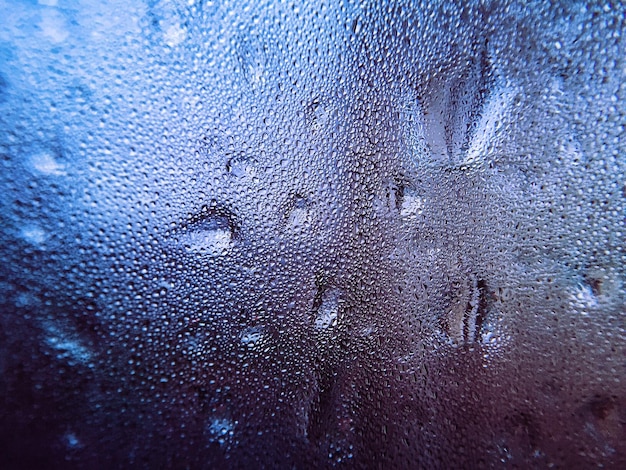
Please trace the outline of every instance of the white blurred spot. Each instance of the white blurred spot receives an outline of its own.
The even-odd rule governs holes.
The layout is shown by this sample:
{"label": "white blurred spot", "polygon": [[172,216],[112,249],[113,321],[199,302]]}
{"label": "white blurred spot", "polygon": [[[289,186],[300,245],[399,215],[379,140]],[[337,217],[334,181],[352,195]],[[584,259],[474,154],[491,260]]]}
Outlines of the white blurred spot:
{"label": "white blurred spot", "polygon": [[224,445],[234,434],[234,423],[228,419],[222,418],[214,418],[210,423],[207,429],[209,433],[210,439],[213,442],[217,442],[221,445]]}
{"label": "white blurred spot", "polygon": [[52,348],[57,351],[57,359],[68,359],[84,363],[89,362],[92,358],[91,352],[77,339],[71,338],[69,334],[58,327],[54,325],[46,325],[46,329],[49,335],[45,338],[46,343]]}
{"label": "white blurred spot", "polygon": [[180,44],[186,39],[187,31],[178,24],[175,24],[168,26],[164,33],[164,38],[165,42],[168,46],[173,47],[177,46]]}
{"label": "white blurred spot", "polygon": [[580,143],[577,141],[572,139],[566,143],[561,145],[559,150],[561,155],[564,162],[568,163],[573,166],[579,166],[583,160],[583,155]]}
{"label": "white blurred spot", "polygon": [[33,225],[29,225],[22,228],[20,234],[23,239],[29,243],[39,246],[43,245],[47,239],[47,235],[45,231],[41,228],[37,226]]}
{"label": "white blurred spot", "polygon": [[65,19],[56,11],[47,11],[42,14],[42,19],[39,25],[44,35],[54,43],[59,43],[64,41],[69,37],[69,33],[66,29]]}
{"label": "white blurred spot", "polygon": [[28,293],[21,293],[16,296],[15,305],[18,307],[33,307],[41,304],[41,300],[36,296],[32,294]]}
{"label": "white blurred spot", "polygon": [[73,432],[68,432],[64,437],[66,443],[67,443],[68,447],[73,448],[79,447],[81,443]]}
{"label": "white blurred spot", "polygon": [[38,172],[45,174],[45,175],[62,176],[66,175],[65,169],[64,165],[58,163],[55,159],[50,153],[45,152],[30,156],[30,163],[33,168]]}

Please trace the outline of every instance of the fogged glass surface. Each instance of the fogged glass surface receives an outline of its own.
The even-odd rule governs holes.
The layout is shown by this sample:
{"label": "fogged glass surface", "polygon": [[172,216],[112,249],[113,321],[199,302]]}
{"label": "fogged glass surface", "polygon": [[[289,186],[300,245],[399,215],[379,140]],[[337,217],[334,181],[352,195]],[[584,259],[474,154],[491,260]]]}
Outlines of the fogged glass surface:
{"label": "fogged glass surface", "polygon": [[625,139],[626,116],[625,9],[619,2],[252,1],[147,1],[43,0],[0,1],[0,468],[22,468],[626,468]]}

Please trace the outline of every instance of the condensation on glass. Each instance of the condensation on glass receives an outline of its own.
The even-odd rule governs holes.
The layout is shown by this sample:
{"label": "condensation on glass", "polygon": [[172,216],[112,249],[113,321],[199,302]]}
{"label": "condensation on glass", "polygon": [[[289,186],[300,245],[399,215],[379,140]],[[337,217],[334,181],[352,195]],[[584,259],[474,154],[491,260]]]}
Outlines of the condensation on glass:
{"label": "condensation on glass", "polygon": [[2,0],[0,4],[0,462],[1,468],[559,468],[626,467],[626,341],[625,244],[626,12],[620,2],[253,1],[144,1],[44,0],[24,2]]}

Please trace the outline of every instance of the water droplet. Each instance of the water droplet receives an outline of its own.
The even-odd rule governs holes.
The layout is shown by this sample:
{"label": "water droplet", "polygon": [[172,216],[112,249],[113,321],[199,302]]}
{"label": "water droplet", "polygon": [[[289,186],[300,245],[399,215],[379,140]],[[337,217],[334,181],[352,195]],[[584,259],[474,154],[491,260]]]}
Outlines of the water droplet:
{"label": "water droplet", "polygon": [[261,342],[264,336],[262,328],[258,327],[251,327],[243,331],[241,335],[241,344],[249,348],[253,348]]}
{"label": "water droplet", "polygon": [[573,291],[570,297],[572,304],[574,308],[582,309],[582,314],[585,315],[588,313],[583,310],[592,308],[597,307],[598,303],[597,297],[595,295],[592,288],[589,284],[581,282],[576,287]]}
{"label": "water droplet", "polygon": [[258,171],[257,167],[258,163],[253,158],[240,155],[236,155],[229,159],[226,166],[227,170],[234,176],[241,178],[253,178],[257,176]]}
{"label": "water droplet", "polygon": [[342,295],[342,291],[336,288],[332,288],[323,293],[321,303],[318,309],[315,324],[316,328],[321,329],[325,329],[336,326],[338,321],[339,311]]}
{"label": "water droplet", "polygon": [[68,432],[64,437],[64,439],[68,447],[73,448],[79,447],[81,444],[74,432]]}
{"label": "water droplet", "polygon": [[287,225],[287,229],[294,231],[305,229],[311,224],[311,215],[306,198],[298,196],[288,217]]}
{"label": "water droplet", "polygon": [[402,204],[400,208],[400,214],[403,219],[413,219],[422,214],[424,207],[424,200],[413,191],[409,189],[405,188],[404,195],[402,200]]}
{"label": "water droplet", "polygon": [[207,211],[200,220],[196,220],[185,227],[177,237],[178,244],[183,247],[185,251],[192,254],[212,256],[224,256],[233,244],[233,237],[234,227],[231,218],[217,210],[212,209]]}

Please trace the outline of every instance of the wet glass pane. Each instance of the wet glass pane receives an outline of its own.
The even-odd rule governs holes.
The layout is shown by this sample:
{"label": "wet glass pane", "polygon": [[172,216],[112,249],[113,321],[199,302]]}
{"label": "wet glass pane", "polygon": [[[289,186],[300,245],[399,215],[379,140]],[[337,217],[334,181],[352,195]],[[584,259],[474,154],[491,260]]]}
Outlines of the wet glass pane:
{"label": "wet glass pane", "polygon": [[0,468],[589,468],[626,468],[626,227],[626,11],[621,2],[373,1],[45,0],[1,1],[0,14]]}

